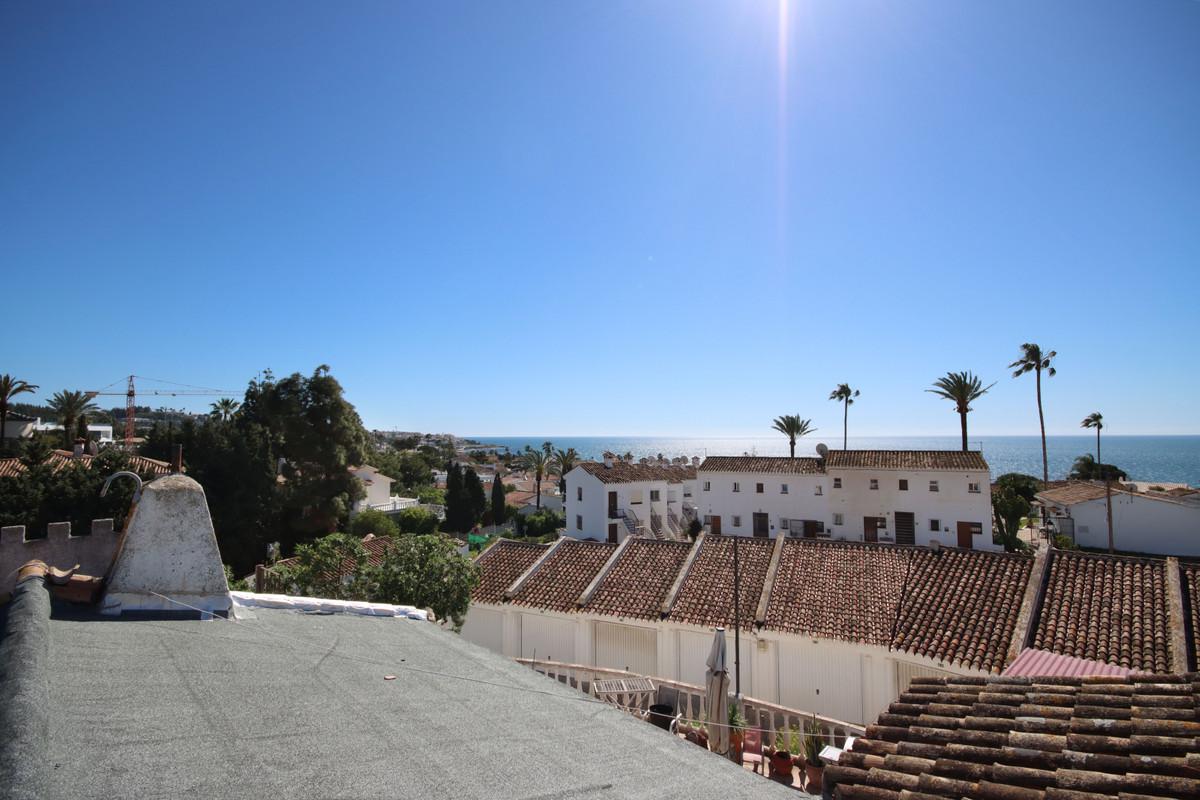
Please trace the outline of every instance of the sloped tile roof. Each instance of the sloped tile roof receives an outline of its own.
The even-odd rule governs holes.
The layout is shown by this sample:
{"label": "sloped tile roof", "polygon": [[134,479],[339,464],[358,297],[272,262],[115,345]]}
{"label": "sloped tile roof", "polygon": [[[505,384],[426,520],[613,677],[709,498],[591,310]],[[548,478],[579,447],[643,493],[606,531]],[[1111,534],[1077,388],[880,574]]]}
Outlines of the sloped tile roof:
{"label": "sloped tile roof", "polygon": [[765,627],[772,630],[887,646],[891,641],[899,602],[911,556],[911,549],[857,543],[815,542],[795,539],[785,541],[767,609]]}
{"label": "sloped tile roof", "polygon": [[1086,678],[914,678],[911,686],[834,764],[825,768],[825,784],[836,783],[836,798],[883,800],[950,798],[996,798],[1000,800],[1097,800],[1104,798],[1179,798],[1200,796],[1200,701],[1200,676],[1193,674]]}
{"label": "sloped tile roof", "polygon": [[685,480],[696,479],[696,468],[689,466],[641,464],[616,461],[610,468],[601,462],[583,462],[578,466],[605,483],[625,483],[647,481],[665,481],[671,483],[680,483]]}
{"label": "sloped tile roof", "polygon": [[949,470],[986,471],[990,468],[979,451],[933,450],[836,450],[830,449],[826,458],[826,468],[865,468],[895,470]]}
{"label": "sloped tile roof", "polygon": [[17,477],[25,472],[26,468],[19,458],[10,458],[0,459],[0,478],[5,477]]}
{"label": "sloped tile roof", "polygon": [[[170,463],[138,455],[130,455],[128,461],[129,469],[143,475],[149,474],[158,477],[170,475]],[[88,454],[77,456],[66,450],[53,450],[42,463],[52,466],[56,471],[71,465],[81,465],[90,467],[95,456]],[[19,458],[0,459],[0,477],[17,477],[26,472],[26,468]]]}
{"label": "sloped tile roof", "polygon": [[584,609],[593,613],[644,619],[658,619],[665,599],[692,547],[690,542],[662,541],[636,537],[631,539],[625,550],[602,581]]}
{"label": "sloped tile roof", "polygon": [[739,456],[709,456],[699,467],[700,472],[741,472],[754,473],[819,475],[825,472],[824,463],[821,459],[809,457],[798,458]]}
{"label": "sloped tile roof", "polygon": [[1003,670],[1033,564],[1033,556],[952,549],[932,550],[913,548],[911,569],[907,578],[892,644],[894,648],[976,669],[998,673]]}
{"label": "sloped tile roof", "polygon": [[[734,620],[734,600],[733,540],[738,537],[710,535],[706,536],[680,589],[669,616],[672,621],[708,627],[724,626],[732,627]],[[770,538],[739,538],[738,551],[740,582],[740,607],[739,624],[747,630],[753,627],[774,544]]]}
{"label": "sloped tile roof", "polygon": [[475,602],[496,604],[503,602],[503,592],[533,564],[536,559],[543,555],[549,545],[500,539],[476,558],[476,562],[480,568],[480,581],[472,592],[471,601]]}
{"label": "sloped tile roof", "polygon": [[541,609],[564,612],[576,610],[578,599],[613,553],[617,545],[609,543],[568,539],[562,541],[512,599],[512,603]]}
{"label": "sloped tile roof", "polygon": [[[1085,481],[1068,481],[1036,493],[1037,498],[1045,502],[1061,506],[1066,506],[1098,499],[1105,497],[1106,491],[1103,483],[1096,483]],[[1120,491],[1119,487],[1114,486],[1113,491]]]}
{"label": "sloped tile roof", "polygon": [[1166,561],[1053,550],[1045,593],[1035,631],[1033,646],[1051,652],[1104,662],[1141,671],[1166,672],[1171,670],[1167,604]]}
{"label": "sloped tile roof", "polygon": [[[1200,562],[1186,562],[1181,565],[1182,570],[1181,581],[1181,588],[1185,597],[1185,604],[1190,610],[1190,624],[1193,638],[1200,637]],[[1200,670],[1200,642],[1194,645],[1190,655],[1191,661],[1190,669]]]}

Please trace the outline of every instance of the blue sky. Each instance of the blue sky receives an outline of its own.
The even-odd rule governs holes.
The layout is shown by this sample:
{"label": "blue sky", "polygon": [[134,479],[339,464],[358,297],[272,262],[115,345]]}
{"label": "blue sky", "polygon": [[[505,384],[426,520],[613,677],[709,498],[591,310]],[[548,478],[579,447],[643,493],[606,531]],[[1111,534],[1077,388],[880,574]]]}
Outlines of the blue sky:
{"label": "blue sky", "polygon": [[96,388],[131,373],[238,390],[263,367],[282,374],[328,362],[369,426],[502,434],[766,435],[772,416],[797,412],[832,431],[841,417],[826,395],[841,380],[861,388],[852,434],[957,434],[951,405],[921,391],[946,370],[972,369],[997,385],[972,414],[973,435],[1036,432],[1033,379],[1011,380],[1005,367],[1025,340],[1058,350],[1060,374],[1045,387],[1048,431],[1075,434],[1085,413],[1101,409],[1113,434],[1200,433],[1195,284],[1200,252],[1200,4],[1183,0],[971,3],[934,2],[752,2],[4,3],[0,9],[0,244],[6,325],[0,367],[45,389]]}

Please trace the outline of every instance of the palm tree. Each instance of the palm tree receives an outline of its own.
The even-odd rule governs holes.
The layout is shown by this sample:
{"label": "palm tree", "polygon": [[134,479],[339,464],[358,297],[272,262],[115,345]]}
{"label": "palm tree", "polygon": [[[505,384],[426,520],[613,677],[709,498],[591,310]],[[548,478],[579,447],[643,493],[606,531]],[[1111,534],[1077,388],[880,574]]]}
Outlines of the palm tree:
{"label": "palm tree", "polygon": [[985,394],[995,383],[983,387],[980,379],[969,371],[950,372],[935,381],[932,388],[924,390],[956,403],[955,407],[960,416],[962,441],[962,451],[968,451],[967,414],[971,409],[970,404]]}
{"label": "palm tree", "polygon": [[211,406],[210,416],[224,422],[230,421],[241,404],[231,398],[222,398],[217,401],[210,404]]}
{"label": "palm tree", "polygon": [[1089,480],[1118,481],[1127,479],[1127,474],[1116,466],[1100,464],[1091,454],[1083,454],[1075,459],[1071,471],[1068,476],[1071,480]]}
{"label": "palm tree", "polygon": [[552,472],[559,476],[559,482],[560,492],[565,495],[566,489],[566,485],[565,476],[579,463],[579,456],[573,447],[569,447],[567,450],[557,449],[551,459],[550,467]]}
{"label": "palm tree", "polygon": [[1052,364],[1052,359],[1057,356],[1056,351],[1043,352],[1039,345],[1032,343],[1023,343],[1021,346],[1022,356],[1008,366],[1014,370],[1013,375],[1014,379],[1030,372],[1035,373],[1037,398],[1043,462],[1043,481],[1048,483],[1048,465],[1043,407],[1041,394],[1042,372],[1046,372],[1048,377],[1052,377],[1056,374],[1056,370]]}
{"label": "palm tree", "polygon": [[0,442],[7,436],[7,422],[10,402],[14,397],[23,393],[34,393],[39,387],[22,380],[13,378],[10,374],[2,374],[0,378]]}
{"label": "palm tree", "polygon": [[797,415],[783,415],[773,421],[773,429],[788,437],[790,448],[791,458],[795,458],[795,448],[797,439],[817,430],[811,426],[811,419],[802,419]]}
{"label": "palm tree", "polygon": [[1101,464],[1100,445],[1100,433],[1103,426],[1103,418],[1101,412],[1093,412],[1082,420],[1081,427],[1087,429],[1094,428],[1096,432],[1097,445],[1096,462]]}
{"label": "palm tree", "polygon": [[844,403],[844,431],[843,450],[847,450],[848,428],[848,406],[854,402],[853,398],[858,397],[861,393],[857,390],[852,390],[848,384],[842,383],[837,386],[830,395],[828,399],[838,401]]}
{"label": "palm tree", "polygon": [[521,463],[524,469],[535,472],[535,508],[540,511],[540,489],[542,480],[551,464],[552,457],[545,446],[541,449],[535,450],[527,445],[521,456]]}
{"label": "palm tree", "polygon": [[91,402],[92,395],[81,391],[72,391],[64,390],[54,394],[48,404],[58,416],[64,430],[65,449],[71,449],[76,434],[78,425],[85,422],[87,414],[98,410],[97,406]]}

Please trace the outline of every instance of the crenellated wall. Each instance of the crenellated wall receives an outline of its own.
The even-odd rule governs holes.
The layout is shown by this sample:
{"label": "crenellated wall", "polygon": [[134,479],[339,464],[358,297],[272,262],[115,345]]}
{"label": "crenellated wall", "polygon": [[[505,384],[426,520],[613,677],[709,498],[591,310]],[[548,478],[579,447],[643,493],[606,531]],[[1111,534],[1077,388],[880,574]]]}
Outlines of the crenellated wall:
{"label": "crenellated wall", "polygon": [[65,569],[79,564],[81,574],[103,577],[110,567],[119,538],[112,519],[92,520],[89,532],[78,535],[72,535],[70,522],[61,522],[48,524],[46,537],[28,539],[26,526],[7,526],[0,528],[0,593],[11,592],[15,584],[17,569],[30,560],[41,560],[52,566]]}

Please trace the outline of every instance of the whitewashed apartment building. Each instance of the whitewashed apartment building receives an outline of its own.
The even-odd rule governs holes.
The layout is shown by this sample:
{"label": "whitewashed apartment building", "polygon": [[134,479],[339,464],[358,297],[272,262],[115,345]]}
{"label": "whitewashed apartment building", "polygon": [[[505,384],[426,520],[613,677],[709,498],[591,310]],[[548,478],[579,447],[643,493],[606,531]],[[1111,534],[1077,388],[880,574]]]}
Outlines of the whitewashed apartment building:
{"label": "whitewashed apartment building", "polygon": [[818,444],[818,457],[711,456],[696,469],[624,463],[607,457],[603,463],[584,463],[567,475],[567,536],[619,543],[626,535],[646,533],[662,538],[676,538],[693,514],[702,519],[706,531],[717,534],[770,538],[782,530],[788,536],[850,541],[1002,550],[993,540],[989,468],[980,451],[920,451],[832,450]]}

